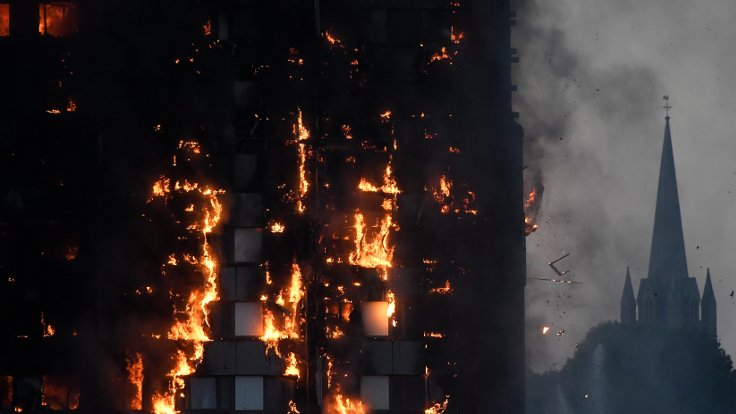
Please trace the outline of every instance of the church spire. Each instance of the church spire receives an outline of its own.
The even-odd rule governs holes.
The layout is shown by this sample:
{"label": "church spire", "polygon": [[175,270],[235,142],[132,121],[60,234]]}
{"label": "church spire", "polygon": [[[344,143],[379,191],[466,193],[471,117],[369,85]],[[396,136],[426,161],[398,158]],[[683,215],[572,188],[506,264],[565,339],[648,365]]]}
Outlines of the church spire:
{"label": "church spire", "polygon": [[701,324],[703,333],[715,337],[717,334],[716,303],[716,302],[711,279],[710,270],[708,269],[701,302]]}
{"label": "church spire", "polygon": [[[663,283],[663,286],[669,286],[672,279],[683,279],[688,277],[685,249],[675,169],[673,150],[669,122],[670,118],[667,112],[661,159],[653,234],[651,247],[648,277],[655,283]],[[669,97],[665,96],[666,105],[664,107],[668,112],[671,107],[669,103]]]}
{"label": "church spire", "polygon": [[626,324],[632,324],[636,322],[636,303],[633,291],[633,286],[631,280],[629,268],[627,267],[625,282],[621,298],[620,319],[621,323]]}

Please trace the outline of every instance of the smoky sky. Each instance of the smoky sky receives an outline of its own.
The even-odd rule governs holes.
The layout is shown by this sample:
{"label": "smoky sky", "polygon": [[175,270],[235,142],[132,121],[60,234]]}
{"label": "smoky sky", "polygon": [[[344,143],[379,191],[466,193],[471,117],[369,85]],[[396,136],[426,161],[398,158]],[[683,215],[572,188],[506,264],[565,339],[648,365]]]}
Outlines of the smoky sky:
{"label": "smoky sky", "polygon": [[[517,0],[518,25],[515,29],[513,42],[522,60],[514,69],[514,83],[520,86],[514,102],[525,131],[526,175],[540,177],[545,188],[539,219],[539,230],[527,238],[527,358],[529,369],[540,371],[561,367],[590,328],[606,320],[617,320],[626,267],[630,266],[635,292],[647,272],[664,124],[663,95],[671,96],[671,126],[689,272],[698,282],[701,294],[707,267],[711,269],[718,308],[718,335],[728,354],[736,354],[736,303],[729,295],[736,286],[736,139],[732,120],[736,114],[736,34],[736,4],[729,0],[689,2],[683,0],[619,1],[591,0]],[[530,278],[554,276],[546,264],[564,252],[572,254],[557,267],[570,272],[579,285],[559,285]],[[541,335],[543,325],[551,325],[550,334]]]}

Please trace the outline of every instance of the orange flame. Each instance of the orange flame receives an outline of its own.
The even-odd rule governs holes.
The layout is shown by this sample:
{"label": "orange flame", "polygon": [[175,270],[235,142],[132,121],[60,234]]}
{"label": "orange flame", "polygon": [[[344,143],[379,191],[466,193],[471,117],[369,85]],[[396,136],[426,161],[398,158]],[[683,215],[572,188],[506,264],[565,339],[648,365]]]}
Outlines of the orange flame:
{"label": "orange flame", "polygon": [[336,393],[332,400],[327,403],[325,414],[364,414],[368,412],[368,410],[360,400],[352,400],[349,398],[345,397],[339,393]]}
{"label": "orange flame", "polygon": [[129,357],[126,362],[126,368],[128,375],[128,380],[135,388],[135,393],[132,399],[130,400],[128,408],[132,410],[142,410],[143,387],[144,371],[142,356],[138,351],[134,357]]}
{"label": "orange flame", "polygon": [[[223,208],[218,196],[225,191],[215,189],[185,180],[183,184],[177,181],[172,189],[178,193],[196,191],[200,196],[202,201],[196,206],[202,217],[192,226],[186,226],[187,230],[198,230],[202,234],[201,257],[197,258],[185,254],[183,257],[186,262],[194,266],[198,266],[204,277],[201,285],[189,292],[186,304],[182,309],[175,308],[176,320],[167,333],[169,339],[186,343],[174,356],[175,367],[166,375],[171,378],[167,391],[154,393],[152,400],[155,414],[169,414],[176,413],[175,404],[176,395],[184,388],[184,377],[193,373],[203,358],[205,342],[210,341],[207,331],[209,327],[209,304],[218,299],[217,284],[217,264],[209,240],[209,236],[220,221]],[[169,178],[161,177],[153,186],[151,199],[157,197],[169,198],[172,191]],[[199,143],[181,140],[178,147],[195,153],[199,150]],[[167,257],[167,264],[177,263],[174,255]]]}
{"label": "orange flame", "polygon": [[310,135],[309,130],[305,127],[301,110],[298,111],[297,123],[293,125],[292,133],[298,145],[298,179],[297,192],[296,209],[298,213],[302,213],[306,210],[305,203],[305,199],[309,189],[309,182],[307,178],[306,163],[307,163],[308,149],[305,141],[309,139]]}
{"label": "orange flame", "polygon": [[390,214],[386,214],[380,221],[380,223],[375,227],[379,230],[372,232],[369,231],[363,215],[358,209],[354,215],[355,224],[354,229],[356,234],[354,241],[355,250],[349,253],[349,263],[355,265],[367,268],[391,268],[394,251],[394,247],[389,245],[389,235],[392,224],[392,218]]}
{"label": "orange flame", "polygon": [[446,396],[445,400],[441,403],[436,403],[426,409],[425,409],[424,413],[427,414],[443,414],[447,409],[449,402],[449,396]]}

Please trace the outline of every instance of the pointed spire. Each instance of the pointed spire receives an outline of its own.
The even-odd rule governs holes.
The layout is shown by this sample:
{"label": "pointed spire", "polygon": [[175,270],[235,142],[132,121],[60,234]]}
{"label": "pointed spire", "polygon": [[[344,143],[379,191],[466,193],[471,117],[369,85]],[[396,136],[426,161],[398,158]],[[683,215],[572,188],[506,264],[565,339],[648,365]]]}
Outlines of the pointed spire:
{"label": "pointed spire", "polygon": [[707,271],[706,281],[703,290],[701,305],[701,321],[702,331],[706,334],[715,337],[717,334],[717,328],[716,301],[713,289],[709,267]]}
{"label": "pointed spire", "polygon": [[669,286],[672,279],[688,278],[688,274],[676,176],[672,143],[669,121],[670,117],[666,116],[666,120],[660,168],[653,234],[651,247],[648,277],[655,283],[663,282],[662,286]]}
{"label": "pointed spire", "polygon": [[634,296],[629,267],[627,267],[625,282],[622,294],[621,302],[620,317],[621,323],[632,324],[636,321],[636,302]]}
{"label": "pointed spire", "polygon": [[707,300],[711,300],[714,304],[715,302],[715,297],[712,284],[710,272],[709,267],[707,270],[707,274],[705,284],[703,290],[703,301]]}

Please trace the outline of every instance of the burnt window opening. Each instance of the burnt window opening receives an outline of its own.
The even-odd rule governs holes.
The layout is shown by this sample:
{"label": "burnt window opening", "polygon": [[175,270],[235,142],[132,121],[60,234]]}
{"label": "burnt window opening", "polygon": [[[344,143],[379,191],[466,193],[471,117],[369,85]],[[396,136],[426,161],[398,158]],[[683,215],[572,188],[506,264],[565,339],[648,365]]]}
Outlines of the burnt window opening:
{"label": "burnt window opening", "polygon": [[0,37],[5,37],[9,36],[10,28],[10,10],[9,3],[0,3]]}
{"label": "burnt window opening", "polygon": [[3,412],[11,410],[13,401],[13,376],[0,376],[0,408]]}
{"label": "burnt window opening", "polygon": [[38,31],[40,35],[44,36],[59,37],[63,37],[71,35],[77,32],[78,16],[77,7],[74,3],[68,2],[41,2],[39,5],[39,20]]}
{"label": "burnt window opening", "polygon": [[41,405],[46,407],[51,410],[74,410],[78,409],[80,396],[79,387],[79,377],[72,375],[44,375],[42,379],[42,386]]}

